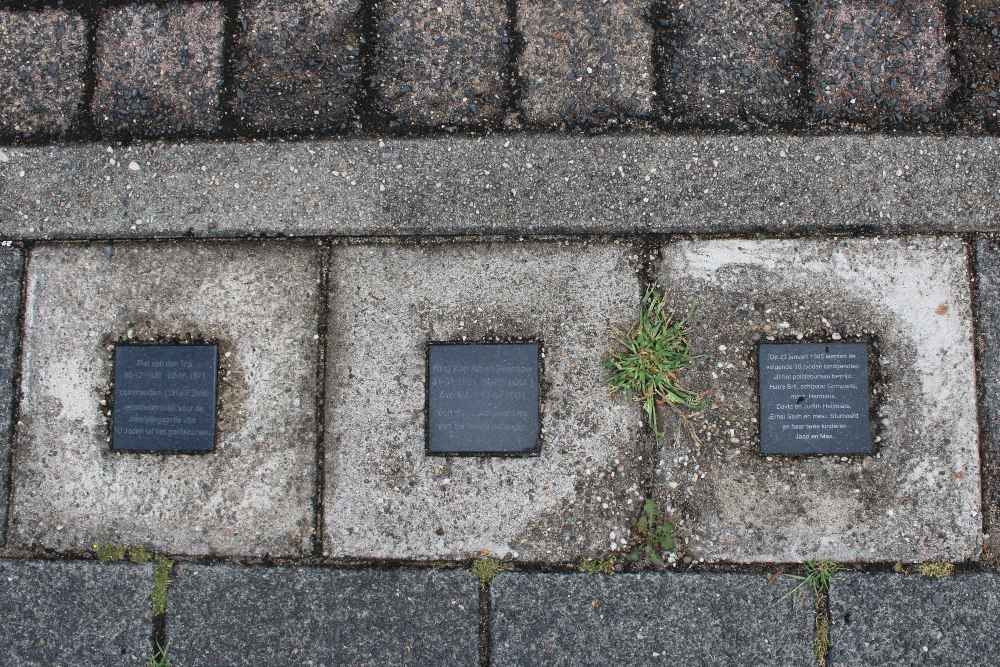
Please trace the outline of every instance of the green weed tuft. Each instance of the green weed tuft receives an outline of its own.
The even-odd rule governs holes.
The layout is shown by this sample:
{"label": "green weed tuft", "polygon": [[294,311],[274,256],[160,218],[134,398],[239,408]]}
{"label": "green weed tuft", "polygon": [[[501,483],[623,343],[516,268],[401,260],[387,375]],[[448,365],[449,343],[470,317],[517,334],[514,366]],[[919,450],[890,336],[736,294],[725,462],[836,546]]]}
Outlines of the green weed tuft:
{"label": "green weed tuft", "polygon": [[676,545],[672,535],[675,528],[674,524],[660,519],[660,510],[656,501],[650,499],[645,501],[640,516],[633,520],[633,530],[638,542],[634,549],[627,556],[628,561],[637,561],[643,554],[654,565],[660,565],[663,561],[663,556]]}
{"label": "green weed tuft", "polygon": [[477,576],[484,587],[488,586],[495,575],[502,571],[509,569],[500,559],[481,559],[479,560],[474,560],[469,568],[471,572]]}
{"label": "green weed tuft", "polygon": [[598,559],[580,558],[577,563],[577,570],[582,573],[591,574],[615,574],[614,568],[616,561],[616,557],[611,557],[604,559]]}
{"label": "green weed tuft", "polygon": [[170,658],[166,649],[157,644],[157,650],[149,658],[147,662],[147,667],[170,667]]}
{"label": "green weed tuft", "polygon": [[787,592],[782,598],[790,597],[805,586],[810,587],[814,595],[818,596],[826,592],[839,571],[839,565],[833,560],[810,560],[803,564],[803,575],[785,575],[800,582]]}

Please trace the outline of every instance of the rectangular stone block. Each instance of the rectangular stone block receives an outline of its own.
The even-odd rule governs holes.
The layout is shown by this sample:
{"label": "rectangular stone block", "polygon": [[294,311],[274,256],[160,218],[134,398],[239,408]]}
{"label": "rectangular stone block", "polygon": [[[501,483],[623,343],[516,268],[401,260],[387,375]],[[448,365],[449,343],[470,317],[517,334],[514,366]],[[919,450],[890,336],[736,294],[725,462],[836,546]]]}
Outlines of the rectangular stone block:
{"label": "rectangular stone block", "polygon": [[648,14],[649,0],[523,0],[517,3],[518,30],[524,45],[519,62],[522,89],[522,114],[529,125],[540,127],[559,127],[621,125],[651,115],[655,81],[652,53],[654,35]]}
{"label": "rectangular stone block", "polygon": [[[22,547],[65,551],[88,550],[95,543],[130,544],[178,554],[297,555],[311,547],[313,525],[319,252],[307,243],[236,243],[57,245],[37,247],[30,258],[21,390],[23,398],[15,448],[12,543]],[[216,343],[220,351],[216,450],[202,455],[125,454],[110,451],[109,399],[115,343]]]}
{"label": "rectangular stone block", "polygon": [[784,590],[780,584],[770,585],[768,575],[710,574],[665,574],[661,573],[602,575],[521,573],[499,575],[493,580],[491,612],[492,665],[721,665],[755,667],[762,665],[812,665],[813,601],[778,601]]}
{"label": "rectangular stone block", "polygon": [[[325,552],[329,555],[368,558],[470,558],[484,553],[546,561],[563,561],[587,554],[603,554],[628,540],[630,519],[643,497],[643,485],[651,467],[652,443],[639,435],[643,422],[637,406],[607,398],[601,361],[610,324],[635,317],[639,293],[632,249],[625,244],[543,243],[346,246],[333,248],[330,278],[326,402]],[[541,454],[535,458],[428,457],[425,452],[426,399],[425,350],[429,341],[490,342],[532,340],[542,345],[541,414]]]}
{"label": "rectangular stone block", "polygon": [[375,77],[376,93],[391,123],[427,127],[487,125],[497,121],[506,108],[508,97],[507,68],[510,46],[507,30],[507,3],[503,0],[459,0],[448,2],[437,0],[387,0],[379,5],[379,34],[382,42],[378,53]]}
{"label": "rectangular stone block", "polygon": [[220,93],[222,82],[223,32],[224,10],[222,2],[173,2],[159,5],[154,3],[106,7],[101,11],[96,40],[95,73],[96,82],[92,107],[95,123],[105,135],[161,136],[182,133],[212,133],[218,130],[221,118]]}
{"label": "rectangular stone block", "polygon": [[[684,380],[689,390],[710,391],[705,408],[691,419],[691,428],[667,435],[659,457],[658,494],[676,521],[692,557],[735,562],[783,562],[823,559],[842,561],[959,561],[978,558],[982,541],[978,432],[970,286],[965,247],[959,238],[809,240],[734,240],[678,242],[664,246],[656,275],[677,309],[698,301],[688,338],[698,359]],[[795,342],[809,337],[845,341],[869,341],[875,453],[859,457],[791,457],[761,455],[752,350],[758,342]]]}
{"label": "rectangular stone block", "polygon": [[315,568],[211,566],[179,565],[170,595],[170,656],[182,665],[229,665],[236,656],[241,664],[272,665],[330,664],[335,665],[479,665],[479,583],[469,572],[452,570],[376,569],[344,570]]}
{"label": "rectangular stone block", "polygon": [[74,128],[84,103],[84,75],[87,65],[86,25],[79,11],[49,8],[38,11],[14,11],[0,8],[0,133],[16,138],[66,134]]}
{"label": "rectangular stone block", "polygon": [[918,126],[938,123],[946,119],[948,101],[954,86],[951,73],[951,59],[947,37],[946,4],[941,0],[900,0],[890,3],[879,0],[808,0],[812,22],[809,55],[813,79],[811,86],[818,121],[828,124],[856,124],[869,127]]}
{"label": "rectangular stone block", "polygon": [[289,132],[309,134],[344,130],[354,122],[358,93],[357,87],[361,72],[360,57],[362,0],[248,0],[240,3],[238,28],[233,37],[235,50],[232,65],[236,87],[233,113],[240,126],[255,132]]}
{"label": "rectangular stone block", "polygon": [[957,0],[954,5],[957,38],[954,43],[958,66],[958,73],[961,80],[959,114],[968,127],[976,129],[1000,130],[1000,47],[1000,5],[994,0]]}
{"label": "rectangular stone block", "polygon": [[152,583],[152,566],[82,562],[0,560],[0,644],[3,654],[1,663],[12,666],[101,665],[144,666],[152,651],[152,626],[149,597]]}
{"label": "rectangular stone block", "polygon": [[9,465],[12,429],[11,419],[15,394],[14,377],[18,360],[17,353],[19,337],[18,321],[20,312],[23,257],[20,250],[4,249],[0,251],[0,549],[5,544],[6,536],[8,501]]}
{"label": "rectangular stone block", "polygon": [[982,467],[984,527],[989,538],[984,545],[983,560],[992,567],[1000,570],[1000,246],[995,239],[980,239],[976,245],[978,300],[978,333],[979,372],[982,390],[981,406],[982,438]]}
{"label": "rectangular stone block", "polygon": [[997,637],[1000,632],[1000,574],[961,573],[938,580],[915,575],[879,574],[843,574],[831,584],[829,596],[831,646],[827,661],[829,667],[843,667],[859,665],[967,665],[971,667],[993,667],[1000,659]]}
{"label": "rectangular stone block", "polygon": [[658,51],[663,62],[663,101],[668,120],[717,126],[758,128],[793,123],[801,113],[799,105],[804,83],[799,61],[802,56],[802,33],[790,0],[695,0],[691,2],[666,2],[657,14]]}

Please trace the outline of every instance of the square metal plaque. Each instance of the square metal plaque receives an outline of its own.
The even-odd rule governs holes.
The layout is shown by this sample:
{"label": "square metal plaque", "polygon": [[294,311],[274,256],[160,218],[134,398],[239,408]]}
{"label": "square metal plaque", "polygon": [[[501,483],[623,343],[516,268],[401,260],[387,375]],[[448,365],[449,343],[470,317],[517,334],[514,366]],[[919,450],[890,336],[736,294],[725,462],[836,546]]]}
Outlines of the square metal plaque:
{"label": "square metal plaque", "polygon": [[218,347],[214,344],[184,345],[155,345],[125,344],[116,346],[114,358],[114,383],[112,417],[112,449],[116,451],[141,452],[178,452],[191,453],[213,451],[215,443]]}
{"label": "square metal plaque", "polygon": [[760,343],[758,349],[758,375],[760,406],[760,449],[762,454],[806,455],[811,454],[848,455],[869,454],[872,447],[869,410],[868,347],[866,343]]}
{"label": "square metal plaque", "polygon": [[518,455],[535,454],[540,451],[539,380],[540,371],[538,342],[525,343],[476,344],[430,343],[428,348],[427,452],[438,455]]}

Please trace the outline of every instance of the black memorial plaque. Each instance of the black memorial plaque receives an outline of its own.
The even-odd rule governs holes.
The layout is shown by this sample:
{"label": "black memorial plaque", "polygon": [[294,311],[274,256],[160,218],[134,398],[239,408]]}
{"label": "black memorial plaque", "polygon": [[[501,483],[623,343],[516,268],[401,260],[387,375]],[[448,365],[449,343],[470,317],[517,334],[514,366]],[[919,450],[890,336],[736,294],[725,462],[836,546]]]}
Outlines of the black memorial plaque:
{"label": "black memorial plaque", "polygon": [[217,345],[137,345],[126,344],[115,347],[112,446],[114,451],[145,452],[205,452],[214,450],[215,440],[217,368],[218,356]]}
{"label": "black memorial plaque", "polygon": [[868,371],[868,345],[864,343],[760,343],[758,350],[760,413],[760,448],[762,454],[805,455],[810,454],[853,455],[871,453]]}
{"label": "black memorial plaque", "polygon": [[428,403],[427,450],[431,454],[498,455],[538,454],[540,446],[539,390],[539,343],[465,344],[433,343],[428,346]]}

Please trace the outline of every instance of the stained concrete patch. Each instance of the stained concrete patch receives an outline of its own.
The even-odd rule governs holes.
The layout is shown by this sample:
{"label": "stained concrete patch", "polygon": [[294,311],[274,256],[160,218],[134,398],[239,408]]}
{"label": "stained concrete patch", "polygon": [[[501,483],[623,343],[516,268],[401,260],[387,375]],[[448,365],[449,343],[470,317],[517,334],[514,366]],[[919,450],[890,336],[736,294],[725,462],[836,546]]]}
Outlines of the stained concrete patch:
{"label": "stained concrete patch", "polygon": [[[66,550],[89,549],[93,543],[120,543],[185,554],[298,555],[311,544],[315,453],[315,395],[319,252],[309,245],[274,243],[137,244],[44,246],[34,250],[29,259],[21,407],[14,458],[11,542],[21,547]],[[220,358],[216,451],[202,455],[164,455],[111,452],[106,415],[115,340],[154,341],[170,338],[218,341]]]}
{"label": "stained concrete patch", "polygon": [[831,648],[827,662],[830,667],[843,667],[861,665],[920,665],[990,667],[1000,663],[1000,644],[996,641],[1000,628],[1000,574],[955,574],[939,581],[915,575],[874,574],[851,574],[842,576],[832,582],[829,595]]}
{"label": "stained concrete patch", "polygon": [[[691,241],[665,245],[657,276],[677,308],[698,300],[690,337],[695,353],[706,355],[688,375],[691,389],[712,391],[706,408],[692,422],[701,444],[685,434],[664,439],[658,489],[676,517],[690,557],[740,562],[781,561],[827,558],[843,561],[888,561],[964,560],[978,557],[981,540],[980,490],[974,358],[966,252],[961,240],[950,238],[912,238],[894,240],[856,239],[813,241]],[[827,339],[871,338],[876,438],[874,455],[856,458],[759,456],[754,348],[758,340],[796,341],[800,337]]]}
{"label": "stained concrete patch", "polygon": [[812,661],[813,601],[792,603],[780,599],[781,588],[770,584],[768,575],[716,574],[677,574],[605,575],[502,573],[493,580],[491,611],[492,664],[507,665],[726,665],[754,667],[758,665],[809,665]]}
{"label": "stained concrete patch", "polygon": [[87,562],[71,562],[0,560],[0,643],[3,653],[0,662],[10,667],[69,665],[146,665],[151,649],[152,623],[150,617],[149,596],[151,588],[152,566]]}
{"label": "stained concrete patch", "polygon": [[[638,303],[637,258],[630,246],[613,243],[551,243],[451,243],[418,246],[338,247],[333,249],[330,284],[326,405],[325,552],[335,556],[386,558],[467,558],[487,549],[494,555],[546,561],[574,559],[581,554],[604,554],[626,539],[630,520],[652,468],[652,446],[638,434],[643,424],[638,408],[623,401],[612,402],[605,393],[601,358],[607,347],[607,329],[614,323],[635,317]],[[425,348],[429,341],[479,341],[522,337],[543,343],[541,456],[530,458],[442,458],[425,456]]]}
{"label": "stained concrete patch", "polygon": [[5,544],[7,520],[9,471],[8,467],[11,443],[11,421],[15,389],[13,378],[17,363],[18,325],[21,297],[21,282],[23,263],[23,256],[20,250],[4,249],[0,251],[0,548]]}
{"label": "stained concrete patch", "polygon": [[404,569],[360,570],[272,567],[179,565],[170,595],[169,622],[170,656],[181,665],[217,665],[233,663],[263,665],[464,665],[479,666],[479,583],[469,572]]}

